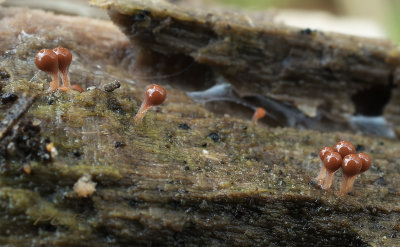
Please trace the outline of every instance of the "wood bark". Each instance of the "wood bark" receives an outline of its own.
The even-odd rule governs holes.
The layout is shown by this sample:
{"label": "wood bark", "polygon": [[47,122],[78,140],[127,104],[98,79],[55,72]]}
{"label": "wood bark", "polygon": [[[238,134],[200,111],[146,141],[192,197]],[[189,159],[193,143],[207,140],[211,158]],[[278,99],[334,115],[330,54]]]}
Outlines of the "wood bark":
{"label": "wood bark", "polygon": [[[158,73],[151,77],[144,77],[146,67],[138,63],[164,66],[165,56],[156,53],[153,61],[135,60],[142,49],[132,44],[111,22],[78,17],[56,15],[37,10],[0,8],[1,94],[13,92],[20,97],[38,94],[37,100],[18,123],[18,129],[2,140],[1,147],[8,147],[12,142],[15,150],[1,149],[0,190],[0,244],[7,246],[169,246],[173,245],[182,246],[311,246],[396,246],[399,242],[399,142],[395,139],[388,139],[341,132],[326,132],[288,128],[272,128],[260,123],[256,126],[248,119],[215,114],[193,101],[176,82],[188,80],[197,72],[207,72],[215,66],[207,62],[207,69],[196,63],[187,73],[169,77],[166,84]],[[357,178],[352,193],[346,196],[337,196],[341,180],[340,172],[335,176],[332,190],[324,191],[312,181],[320,170],[319,149],[324,146],[333,145],[340,139],[351,141],[357,149],[370,154],[373,161],[371,169]],[[51,49],[60,45],[67,48],[74,54],[70,70],[71,83],[93,88],[84,92],[48,93],[49,76],[35,68],[34,56],[42,47]],[[167,90],[167,102],[149,111],[140,125],[134,125],[133,118],[144,96],[145,86],[158,80]],[[374,54],[378,72],[371,72],[371,76],[386,78],[385,73],[392,73],[394,68],[386,67],[382,53],[389,46],[377,43],[374,47],[366,46],[367,54]],[[74,183],[83,175],[91,176],[97,188],[91,197],[81,198],[73,190]],[[104,86],[116,80],[122,86],[109,93],[103,90]],[[150,10],[151,16],[156,14],[152,1],[141,4],[141,10]],[[0,111],[2,120],[13,104],[1,104]],[[45,149],[52,142],[58,154]],[[36,148],[32,153],[25,150],[34,142]],[[207,56],[199,54],[195,61],[205,61]],[[334,44],[336,38],[317,41]],[[337,74],[350,79],[344,70]],[[178,14],[190,18],[192,12]],[[221,71],[221,64],[215,64],[216,70]],[[237,56],[244,57],[247,52],[239,52]],[[168,10],[165,14],[166,21],[171,14]],[[242,33],[255,34],[250,29]],[[193,40],[194,45],[205,42]],[[159,52],[164,44],[158,42]],[[276,26],[277,38],[280,29]]]}

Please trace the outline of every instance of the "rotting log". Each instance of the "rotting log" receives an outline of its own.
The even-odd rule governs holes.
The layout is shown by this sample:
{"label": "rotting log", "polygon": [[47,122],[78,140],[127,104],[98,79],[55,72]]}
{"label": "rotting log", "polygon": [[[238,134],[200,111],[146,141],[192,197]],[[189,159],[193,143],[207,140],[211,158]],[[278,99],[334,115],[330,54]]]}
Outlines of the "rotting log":
{"label": "rotting log", "polygon": [[[38,98],[21,121],[35,121],[42,131],[35,133],[53,142],[59,154],[44,162],[33,155],[21,158],[24,153],[17,147],[13,154],[1,154],[0,193],[0,244],[8,246],[115,246],[144,245],[277,246],[394,246],[398,245],[400,208],[399,189],[400,162],[398,158],[399,141],[337,132],[330,133],[286,128],[271,128],[261,124],[254,126],[250,120],[216,115],[195,103],[181,90],[165,84],[169,97],[164,105],[148,112],[141,126],[133,124],[133,118],[143,97],[147,79],[136,79],[132,65],[138,51],[115,26],[106,21],[56,15],[37,10],[0,8],[0,31],[1,73],[6,75],[1,82],[2,93],[14,93],[21,97],[26,93],[38,93]],[[342,197],[336,195],[340,185],[340,173],[336,176],[332,190],[325,192],[310,181],[317,175],[320,167],[318,151],[322,146],[333,145],[339,138],[354,142],[358,149],[370,154],[373,160],[372,168],[357,179],[352,193]],[[96,87],[81,93],[76,92],[48,94],[46,90],[49,78],[35,69],[33,60],[37,51],[43,48],[53,48],[60,45],[72,50],[71,83]],[[80,198],[73,190],[74,183],[83,175],[90,175],[97,184],[95,193],[89,198]],[[103,86],[118,79],[121,87],[111,92],[102,91]],[[7,111],[11,105],[0,105],[1,114]],[[21,168],[28,164],[32,170],[29,174]]]}
{"label": "rotting log", "polygon": [[94,4],[109,10],[110,17],[135,44],[165,55],[182,54],[191,58],[196,62],[210,66],[220,73],[234,85],[241,96],[260,95],[291,104],[307,115],[313,117],[322,115],[337,124],[348,121],[352,115],[378,116],[383,115],[393,126],[399,135],[400,127],[399,89],[400,81],[400,49],[389,41],[376,40],[306,29],[302,30],[271,22],[261,21],[248,15],[234,13],[227,11],[214,11],[207,9],[196,9],[175,5],[163,0],[152,1],[130,0],[91,0]]}

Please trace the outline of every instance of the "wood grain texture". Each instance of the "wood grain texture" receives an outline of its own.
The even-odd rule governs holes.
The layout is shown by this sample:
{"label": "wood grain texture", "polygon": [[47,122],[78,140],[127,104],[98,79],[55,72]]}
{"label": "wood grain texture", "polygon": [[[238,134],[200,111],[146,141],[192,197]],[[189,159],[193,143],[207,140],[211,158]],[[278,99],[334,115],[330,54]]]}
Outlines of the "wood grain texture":
{"label": "wood grain texture", "polygon": [[[34,157],[24,157],[21,146],[16,145],[15,155],[1,152],[0,195],[0,243],[9,246],[142,246],[146,245],[167,246],[175,245],[182,246],[311,246],[392,246],[398,244],[399,219],[400,215],[398,141],[339,132],[324,132],[286,128],[271,128],[261,124],[255,127],[250,120],[214,114],[192,100],[178,87],[160,81],[169,94],[163,105],[148,112],[141,125],[133,125],[133,118],[144,95],[145,86],[157,80],[141,77],[135,59],[142,48],[130,44],[129,40],[110,22],[79,17],[67,17],[36,10],[0,8],[1,70],[9,75],[2,80],[2,93],[13,92],[19,95],[37,93],[39,98],[19,124],[24,127],[28,121],[40,121],[40,136],[52,142],[59,153],[44,163]],[[318,174],[320,167],[318,152],[321,147],[334,144],[341,139],[349,140],[360,150],[370,154],[373,161],[371,169],[356,180],[352,194],[341,197],[337,195],[341,181],[340,172],[334,179],[332,190],[326,192],[310,181]],[[49,77],[42,73],[38,74],[33,62],[36,52],[43,48],[53,48],[59,45],[69,48],[74,56],[70,71],[71,82],[96,89],[79,92],[47,94]],[[82,175],[90,175],[97,184],[95,193],[89,198],[80,198],[73,192],[73,185]],[[120,81],[121,87],[111,92],[102,91],[103,86],[115,80]],[[383,61],[379,55],[376,62],[386,72]],[[27,163],[33,172],[26,174],[22,168]],[[374,46],[373,51],[386,49],[386,44]],[[4,114],[9,106],[0,105],[0,112]],[[187,79],[176,76],[167,81]]]}

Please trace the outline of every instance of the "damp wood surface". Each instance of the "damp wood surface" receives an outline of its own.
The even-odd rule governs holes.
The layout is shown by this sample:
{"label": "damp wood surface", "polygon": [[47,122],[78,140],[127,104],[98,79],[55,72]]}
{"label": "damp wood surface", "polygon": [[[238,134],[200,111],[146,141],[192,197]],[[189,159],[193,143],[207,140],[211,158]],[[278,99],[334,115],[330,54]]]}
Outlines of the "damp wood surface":
{"label": "damp wood surface", "polygon": [[92,0],[94,4],[108,9],[111,18],[134,43],[160,53],[168,55],[184,54],[199,63],[211,66],[229,80],[242,96],[259,95],[291,104],[307,115],[314,117],[319,113],[338,125],[347,121],[351,115],[384,116],[393,126],[399,136],[399,117],[400,49],[388,41],[367,39],[307,29],[303,30],[287,27],[280,23],[273,22],[273,18],[256,18],[249,15],[220,10],[192,8],[185,6],[175,5],[163,0],[154,1],[126,0],[109,1],[105,0]]}
{"label": "damp wood surface", "polygon": [[[248,119],[216,114],[196,103],[174,81],[189,78],[169,77],[167,83],[147,75],[136,59],[143,48],[131,42],[120,30],[109,21],[56,15],[38,10],[11,8],[0,8],[0,68],[2,96],[12,92],[19,97],[15,101],[0,104],[0,116],[2,120],[8,117],[15,104],[23,104],[35,96],[36,100],[20,120],[16,121],[1,142],[0,205],[0,243],[4,246],[202,246],[397,246],[400,241],[400,192],[399,188],[400,162],[398,155],[400,144],[398,140],[340,132],[325,132],[287,128],[272,128],[263,124],[255,125]],[[341,139],[349,140],[361,151],[368,153],[372,159],[372,168],[357,178],[352,193],[346,196],[338,196],[341,180],[341,172],[335,176],[332,190],[324,191],[311,181],[318,173],[321,165],[318,155],[320,147],[334,144]],[[75,92],[51,94],[47,92],[50,77],[42,72],[38,73],[34,63],[35,54],[42,48],[53,48],[60,45],[67,48],[74,54],[69,76],[72,82],[85,88],[96,87],[81,93]],[[149,111],[140,126],[133,123],[133,119],[143,99],[145,86],[157,82],[166,88],[168,96],[164,104]],[[73,190],[74,183],[84,175],[91,177],[97,189],[89,198],[80,198]],[[377,60],[381,70],[393,72],[395,68],[383,59],[388,48],[386,44],[374,43],[374,49],[379,55]],[[193,12],[181,13],[173,7],[169,11],[159,12],[165,17],[177,13],[185,18],[198,18]],[[157,9],[150,0],[147,5],[134,5],[155,15]],[[116,80],[120,81],[121,87],[106,93],[104,86]],[[128,16],[135,8],[128,4],[124,13],[124,7],[114,7]],[[48,152],[44,147],[52,142],[58,154]]]}

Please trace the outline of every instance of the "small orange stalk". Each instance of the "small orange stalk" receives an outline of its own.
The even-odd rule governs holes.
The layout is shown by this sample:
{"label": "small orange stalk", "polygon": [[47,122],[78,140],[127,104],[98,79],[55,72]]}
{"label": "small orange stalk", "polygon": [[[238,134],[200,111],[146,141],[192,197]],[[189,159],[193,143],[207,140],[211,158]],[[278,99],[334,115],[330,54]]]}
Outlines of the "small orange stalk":
{"label": "small orange stalk", "polygon": [[264,108],[260,107],[257,107],[253,115],[252,120],[256,126],[258,124],[258,120],[262,118],[266,115],[266,110]]}
{"label": "small orange stalk", "polygon": [[324,159],[324,165],[326,169],[326,179],[325,184],[323,188],[326,190],[330,188],[331,186],[334,173],[341,167],[342,163],[342,158],[340,154],[336,152],[329,152]]}
{"label": "small orange stalk", "polygon": [[[319,174],[316,179],[318,183],[322,186],[324,184],[324,180],[326,175],[326,168],[324,163],[323,163]],[[329,147],[325,147],[321,149],[319,153],[319,156],[322,162],[323,162],[328,153],[335,152],[333,148]]]}
{"label": "small orange stalk", "polygon": [[68,49],[59,46],[60,47],[58,47],[52,50],[57,54],[59,70],[61,74],[63,83],[63,86],[59,88],[62,91],[66,91],[70,90],[69,73],[69,67],[71,63],[72,59],[72,55]]}
{"label": "small orange stalk", "polygon": [[[370,168],[371,162],[371,160],[368,154],[362,153],[358,153],[357,156],[361,159],[362,165],[361,169],[359,173],[360,174],[366,171]],[[349,180],[349,183],[346,192],[349,193],[352,189],[355,179],[358,176],[356,175]]]}
{"label": "small orange stalk", "polygon": [[134,119],[136,123],[141,123],[142,120],[146,112],[153,106],[159,105],[163,103],[165,101],[166,97],[166,90],[162,87],[160,85],[154,84],[150,86],[149,86],[146,91],[146,95],[144,100],[139,110]]}
{"label": "small orange stalk", "polygon": [[353,186],[356,176],[360,173],[362,166],[362,161],[358,156],[357,154],[349,154],[344,157],[342,164],[343,178],[342,187],[340,193],[342,195],[346,194],[350,192]]}

